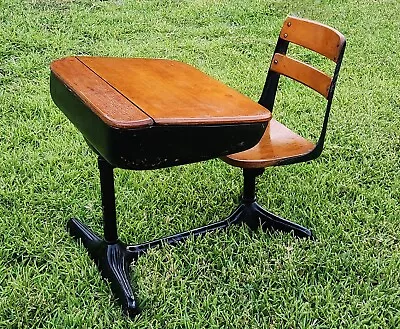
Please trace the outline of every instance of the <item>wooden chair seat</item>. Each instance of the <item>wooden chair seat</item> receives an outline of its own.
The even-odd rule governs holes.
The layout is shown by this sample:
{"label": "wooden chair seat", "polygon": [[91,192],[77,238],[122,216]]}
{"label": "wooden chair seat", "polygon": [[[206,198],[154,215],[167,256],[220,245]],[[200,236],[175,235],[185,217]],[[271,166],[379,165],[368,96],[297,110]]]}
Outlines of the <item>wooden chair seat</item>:
{"label": "wooden chair seat", "polygon": [[231,165],[243,168],[263,168],[278,165],[280,161],[286,160],[289,158],[295,158],[307,154],[315,148],[315,144],[292,131],[275,119],[271,119],[265,132],[258,144],[247,150],[220,158]]}

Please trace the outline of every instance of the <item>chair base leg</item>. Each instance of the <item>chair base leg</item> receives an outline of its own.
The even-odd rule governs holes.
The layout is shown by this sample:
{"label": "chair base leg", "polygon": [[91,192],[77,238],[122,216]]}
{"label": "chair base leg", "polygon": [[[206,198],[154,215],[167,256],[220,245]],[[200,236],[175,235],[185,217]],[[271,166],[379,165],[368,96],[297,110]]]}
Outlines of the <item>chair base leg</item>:
{"label": "chair base leg", "polygon": [[312,231],[296,223],[290,221],[274,214],[268,211],[263,208],[255,201],[248,203],[244,203],[238,208],[243,207],[242,211],[246,213],[242,216],[245,223],[253,230],[257,230],[258,228],[262,228],[264,230],[278,231],[287,232],[287,233],[292,232],[294,236],[302,238],[313,238]]}
{"label": "chair base leg", "polygon": [[97,236],[86,226],[76,219],[70,219],[67,224],[67,228],[71,236],[76,240],[81,241],[83,245],[87,250],[91,258],[96,264],[103,278],[109,282],[114,295],[118,300],[124,312],[131,318],[139,312],[130,282],[129,268],[133,258],[132,253],[128,252],[125,245],[119,241],[112,243],[108,243]]}
{"label": "chair base leg", "polygon": [[244,168],[243,173],[244,180],[243,189],[242,202],[238,209],[243,209],[239,212],[243,212],[246,214],[241,216],[244,222],[252,229],[255,230],[259,228],[273,230],[271,231],[293,232],[294,236],[300,237],[313,238],[313,236],[310,230],[302,226],[278,216],[262,208],[256,201],[256,178],[264,172],[264,168]]}

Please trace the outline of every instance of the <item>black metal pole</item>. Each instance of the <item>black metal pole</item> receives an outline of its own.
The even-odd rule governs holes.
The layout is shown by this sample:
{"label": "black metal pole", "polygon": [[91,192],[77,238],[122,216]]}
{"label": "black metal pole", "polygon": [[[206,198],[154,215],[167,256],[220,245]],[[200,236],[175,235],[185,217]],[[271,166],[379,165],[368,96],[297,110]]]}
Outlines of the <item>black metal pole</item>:
{"label": "black metal pole", "polygon": [[255,201],[256,199],[256,183],[255,181],[257,176],[261,175],[264,171],[264,169],[262,168],[254,168],[248,169],[243,169],[243,178],[244,176],[243,190],[242,201],[245,203],[251,203]]}
{"label": "black metal pole", "polygon": [[102,203],[104,235],[104,240],[109,244],[115,244],[118,240],[116,217],[115,198],[114,183],[113,170],[113,166],[110,164],[103,158],[99,156],[98,159],[98,166],[100,174],[101,193]]}

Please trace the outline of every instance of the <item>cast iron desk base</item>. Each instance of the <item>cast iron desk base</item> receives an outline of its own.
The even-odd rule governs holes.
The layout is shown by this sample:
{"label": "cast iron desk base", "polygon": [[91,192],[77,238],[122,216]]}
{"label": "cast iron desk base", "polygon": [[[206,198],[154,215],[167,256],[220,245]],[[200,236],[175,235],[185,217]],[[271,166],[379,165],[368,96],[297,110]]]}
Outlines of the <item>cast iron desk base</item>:
{"label": "cast iron desk base", "polygon": [[[127,245],[119,240],[117,231],[113,171],[113,167],[99,156],[98,163],[100,174],[104,230],[104,239],[100,238],[86,226],[76,219],[70,219],[67,226],[70,233],[76,240],[80,240],[97,266],[103,277],[110,283],[112,292],[121,305],[124,312],[131,317],[137,314],[139,310],[130,282],[130,264],[149,249],[164,244],[175,244],[184,240],[191,236],[196,237],[220,229],[226,228],[233,224],[246,223],[250,228],[255,230],[259,228],[290,232],[299,237],[312,237],[311,231],[301,226],[273,214],[263,209],[255,200],[255,176],[252,171],[244,174],[244,189],[241,203],[238,207],[230,216],[223,220],[209,225],[167,237],[135,245]],[[261,170],[256,174],[261,174],[263,170]]]}

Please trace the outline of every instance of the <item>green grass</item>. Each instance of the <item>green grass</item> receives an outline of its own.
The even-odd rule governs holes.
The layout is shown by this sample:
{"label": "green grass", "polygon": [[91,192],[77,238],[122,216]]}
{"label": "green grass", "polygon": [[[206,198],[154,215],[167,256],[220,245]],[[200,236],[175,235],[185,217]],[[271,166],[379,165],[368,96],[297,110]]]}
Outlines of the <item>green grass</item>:
{"label": "green grass", "polygon": [[[400,42],[400,4],[398,0],[364,1],[297,0],[293,1],[194,0],[188,1],[134,1],[0,0],[0,328],[400,328],[400,130]],[[288,13],[324,22],[340,30],[347,38],[348,44],[336,91],[325,149],[321,157],[313,163],[270,169],[259,179],[259,201],[272,211],[311,228],[317,237],[316,241],[299,240],[287,235],[250,232],[246,227],[236,227],[176,246],[152,250],[132,267],[132,278],[142,312],[134,321],[122,316],[111,295],[83,248],[70,239],[64,228],[70,215],[82,219],[97,231],[101,231],[101,212],[96,160],[80,134],[51,101],[49,93],[49,64],[54,59],[75,54],[136,57],[160,57],[180,60],[192,64],[256,100],[259,96],[280,27]],[[241,171],[217,160],[149,172],[116,171],[117,203],[121,237],[124,241],[138,242],[216,221],[234,209],[241,186]],[[309,138],[317,136],[322,114],[306,94],[302,100],[290,82],[283,82],[275,116]]]}

